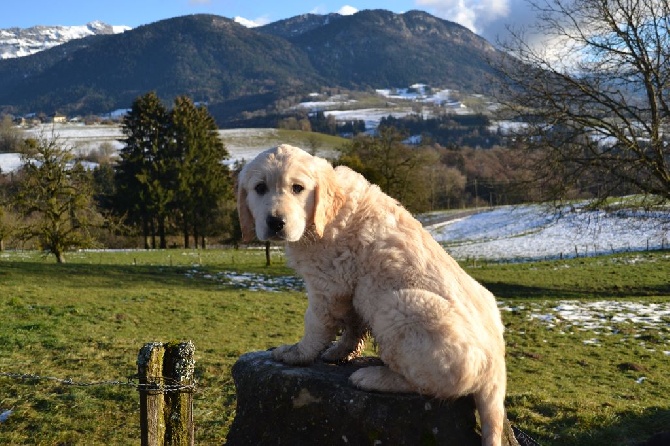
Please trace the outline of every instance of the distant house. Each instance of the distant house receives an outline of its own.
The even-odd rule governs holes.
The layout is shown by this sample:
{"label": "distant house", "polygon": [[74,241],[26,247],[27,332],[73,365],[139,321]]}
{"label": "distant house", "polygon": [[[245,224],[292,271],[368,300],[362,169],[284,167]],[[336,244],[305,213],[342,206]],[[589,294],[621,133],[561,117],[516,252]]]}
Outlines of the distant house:
{"label": "distant house", "polygon": [[25,127],[36,126],[41,124],[41,122],[34,114],[30,114],[23,117],[18,117],[14,119],[14,124],[21,127]]}
{"label": "distant house", "polygon": [[50,123],[59,124],[66,123],[67,121],[67,116],[63,115],[59,113],[53,113],[55,114],[49,116],[48,121]]}

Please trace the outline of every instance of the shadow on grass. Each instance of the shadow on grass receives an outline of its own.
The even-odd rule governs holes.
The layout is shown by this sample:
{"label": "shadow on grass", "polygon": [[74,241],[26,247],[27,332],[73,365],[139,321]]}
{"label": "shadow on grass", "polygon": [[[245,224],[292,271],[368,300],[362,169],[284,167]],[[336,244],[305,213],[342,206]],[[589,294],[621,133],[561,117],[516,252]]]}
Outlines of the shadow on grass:
{"label": "shadow on grass", "polygon": [[[653,407],[647,408],[641,413],[637,411],[623,411],[616,414],[617,423],[593,427],[585,430],[579,416],[575,413],[547,402],[539,402],[528,408],[553,419],[543,425],[542,429],[535,429],[531,426],[524,426],[524,431],[533,438],[542,446],[634,446],[667,446],[667,436],[658,442],[659,434],[670,432],[670,410],[666,408]],[[514,418],[510,418],[514,425]]]}
{"label": "shadow on grass", "polygon": [[[238,269],[213,266],[197,267],[198,274],[194,274],[194,267],[184,266],[138,265],[96,264],[63,264],[32,262],[10,262],[2,261],[0,265],[0,280],[7,283],[14,282],[23,282],[27,284],[36,284],[53,285],[66,282],[68,287],[76,287],[88,288],[95,287],[118,288],[126,288],[140,286],[150,287],[154,284],[176,288],[182,287],[187,288],[212,289],[224,285],[219,281],[206,278],[207,273],[213,275],[224,270],[234,272]],[[262,274],[273,275],[283,272],[279,270],[275,271],[266,269]]]}
{"label": "shadow on grass", "polygon": [[670,283],[645,286],[623,287],[616,286],[600,289],[572,287],[563,286],[559,288],[557,287],[538,287],[519,284],[498,282],[480,282],[498,298],[537,299],[577,299],[581,298],[598,299],[615,299],[636,297],[659,296],[670,296]]}

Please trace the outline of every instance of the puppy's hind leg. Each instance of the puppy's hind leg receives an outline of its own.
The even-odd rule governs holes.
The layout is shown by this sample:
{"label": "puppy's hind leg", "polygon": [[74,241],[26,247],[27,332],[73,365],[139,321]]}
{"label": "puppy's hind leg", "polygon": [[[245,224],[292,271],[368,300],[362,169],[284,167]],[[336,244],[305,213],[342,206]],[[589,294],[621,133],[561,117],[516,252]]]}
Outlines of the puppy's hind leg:
{"label": "puppy's hind leg", "polygon": [[322,359],[328,362],[346,362],[360,356],[365,346],[365,337],[368,331],[366,327],[356,315],[353,315],[348,318],[347,323],[339,339],[334,343],[321,355]]}
{"label": "puppy's hind leg", "polygon": [[360,389],[368,391],[403,393],[407,393],[416,392],[416,389],[401,375],[393,371],[386,366],[372,366],[359,369],[350,376],[350,382]]}
{"label": "puppy's hind leg", "polygon": [[479,413],[482,433],[482,446],[501,446],[505,418],[504,401],[504,386],[501,391],[497,386],[491,386],[491,389],[481,390],[474,394],[476,406]]}

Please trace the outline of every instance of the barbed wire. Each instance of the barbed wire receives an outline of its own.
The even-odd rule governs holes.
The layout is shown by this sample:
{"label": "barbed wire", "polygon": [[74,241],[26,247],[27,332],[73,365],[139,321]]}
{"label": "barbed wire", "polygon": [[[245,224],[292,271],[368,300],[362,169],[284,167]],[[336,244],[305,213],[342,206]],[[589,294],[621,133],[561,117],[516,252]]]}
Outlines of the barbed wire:
{"label": "barbed wire", "polygon": [[113,380],[89,382],[75,381],[70,378],[63,378],[35,375],[37,374],[0,372],[0,377],[18,380],[52,381],[63,385],[79,387],[108,386],[120,386],[133,387],[141,391],[147,391],[167,393],[187,391],[195,392],[197,388],[195,381],[190,384],[183,384],[179,383],[169,384],[164,384],[164,382],[175,381],[170,378],[164,377],[150,377],[148,383],[141,383],[132,380],[139,380],[139,375],[131,375],[126,381]]}

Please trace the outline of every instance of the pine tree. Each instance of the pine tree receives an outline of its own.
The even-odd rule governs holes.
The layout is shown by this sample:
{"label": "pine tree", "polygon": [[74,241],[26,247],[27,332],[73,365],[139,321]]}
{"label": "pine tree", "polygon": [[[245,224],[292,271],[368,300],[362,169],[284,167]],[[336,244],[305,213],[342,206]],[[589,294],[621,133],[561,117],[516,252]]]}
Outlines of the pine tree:
{"label": "pine tree", "polygon": [[185,247],[189,247],[189,239],[192,232],[196,247],[200,238],[200,245],[205,248],[205,237],[212,233],[211,225],[220,209],[220,202],[233,196],[229,171],[223,161],[229,158],[229,154],[219,136],[216,123],[205,107],[196,107],[190,98],[183,96],[177,98],[171,114],[171,121],[174,149],[171,151],[174,157],[177,186],[174,206],[180,215]]}
{"label": "pine tree", "polygon": [[131,110],[125,117],[122,125],[125,136],[125,146],[120,152],[120,159],[116,166],[115,181],[117,185],[116,200],[116,209],[127,216],[130,223],[141,224],[145,242],[145,248],[156,248],[156,235],[159,235],[159,248],[167,248],[166,227],[170,204],[174,196],[170,148],[168,112],[154,91],[136,99],[133,104]]}

